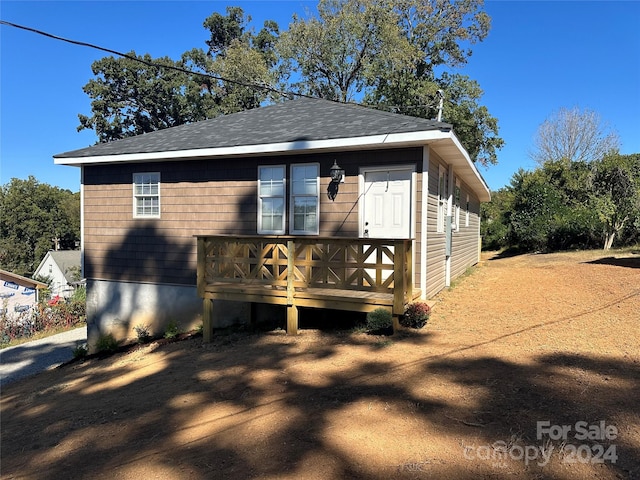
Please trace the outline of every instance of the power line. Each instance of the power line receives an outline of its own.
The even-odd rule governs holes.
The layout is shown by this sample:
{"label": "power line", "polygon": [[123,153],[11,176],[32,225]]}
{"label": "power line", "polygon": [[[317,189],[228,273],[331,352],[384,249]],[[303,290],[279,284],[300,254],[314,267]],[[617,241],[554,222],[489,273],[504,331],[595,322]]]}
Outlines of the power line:
{"label": "power line", "polygon": [[114,50],[86,42],[69,39],[33,28],[2,20],[0,20],[0,24],[31,32],[40,35],[56,40],[61,41],[75,45],[82,46],[105,52],[135,61],[156,68],[164,68],[188,74],[196,75],[253,89],[266,91],[284,96],[300,96],[310,98],[316,98],[301,93],[291,92],[284,92],[266,84],[262,85],[248,83],[230,79],[208,73],[198,72],[171,65],[165,65],[161,64]]}
{"label": "power line", "polygon": [[[284,97],[290,97],[295,96],[313,99],[318,99],[318,97],[297,92],[279,90],[269,85],[263,84],[261,85],[234,80],[208,73],[194,71],[184,68],[171,65],[165,65],[152,61],[148,61],[144,59],[91,43],[70,39],[56,35],[30,27],[2,20],[0,20],[0,24],[23,30],[56,40],[101,51],[115,55],[144,64],[151,67],[168,69],[192,75],[196,75],[249,88],[275,93]],[[350,104],[349,103],[379,110],[396,111],[404,109],[411,109],[434,108],[436,104],[416,105],[365,105],[353,102],[345,102],[333,100],[338,103]]]}

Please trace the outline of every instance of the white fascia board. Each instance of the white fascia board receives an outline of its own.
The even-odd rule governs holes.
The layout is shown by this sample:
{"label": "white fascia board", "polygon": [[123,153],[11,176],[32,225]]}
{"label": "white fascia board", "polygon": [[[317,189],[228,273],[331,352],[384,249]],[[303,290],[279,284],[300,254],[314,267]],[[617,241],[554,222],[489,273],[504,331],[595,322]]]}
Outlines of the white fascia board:
{"label": "white fascia board", "polygon": [[478,170],[475,164],[471,159],[468,153],[465,148],[464,148],[455,134],[451,134],[449,138],[453,143],[464,158],[464,165],[457,165],[470,169],[473,175],[478,182],[477,186],[484,190],[482,193],[485,195],[479,195],[480,201],[490,201],[491,197],[490,193],[490,189],[486,182]]}
{"label": "white fascia board", "polygon": [[286,142],[265,144],[210,148],[111,155],[54,158],[54,164],[60,165],[77,166],[97,164],[132,163],[140,163],[158,161],[169,161],[179,159],[226,158],[240,156],[291,155],[306,152],[313,152],[332,151],[379,147],[398,147],[421,146],[429,144],[437,151],[439,142],[445,142],[449,145],[453,144],[458,152],[460,161],[454,163],[457,168],[470,169],[477,182],[476,186],[485,191],[480,196],[481,200],[488,200],[490,196],[490,191],[468,154],[454,133],[448,130],[427,130],[423,131],[321,140]]}
{"label": "white fascia board", "polygon": [[197,149],[111,155],[54,158],[54,163],[60,165],[78,166],[91,164],[128,163],[172,160],[177,159],[189,159],[280,154],[293,154],[305,151],[312,151],[354,149],[363,147],[388,146],[400,146],[419,145],[451,137],[450,132],[442,132],[438,130],[428,131],[378,135],[362,137],[308,141],[301,141],[213,148]]}

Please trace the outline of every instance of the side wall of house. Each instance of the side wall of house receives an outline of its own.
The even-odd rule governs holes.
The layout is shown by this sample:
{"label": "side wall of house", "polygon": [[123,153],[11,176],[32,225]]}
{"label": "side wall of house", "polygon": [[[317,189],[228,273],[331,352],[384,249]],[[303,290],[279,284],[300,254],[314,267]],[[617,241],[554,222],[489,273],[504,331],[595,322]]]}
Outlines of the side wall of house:
{"label": "side wall of house", "polygon": [[[88,319],[90,341],[103,333],[111,332],[118,337],[131,336],[133,328],[140,324],[152,325],[157,333],[171,320],[182,320],[184,329],[199,322],[201,303],[195,294],[196,264],[196,244],[194,235],[257,234],[257,182],[258,166],[285,165],[288,180],[292,163],[318,163],[320,167],[320,236],[358,237],[360,230],[358,212],[359,167],[398,164],[415,165],[419,174],[422,163],[422,148],[412,148],[319,154],[223,159],[172,161],[148,163],[84,166],[83,170],[84,274],[88,280],[87,289]],[[133,173],[160,172],[160,219],[136,219],[133,214]],[[333,202],[327,197],[326,190],[329,183],[329,170],[335,159],[346,171],[346,182],[339,185],[339,193]],[[223,305],[217,302],[219,310],[230,314],[232,320],[247,318],[250,310],[241,304]]]}
{"label": "side wall of house", "polygon": [[429,157],[428,187],[427,238],[426,253],[427,251],[426,272],[427,270],[426,281],[425,295],[427,299],[433,296],[445,286],[445,252],[446,234],[437,231],[438,205],[438,195],[439,165],[446,167],[445,163],[431,150]]}
{"label": "side wall of house", "polygon": [[[480,260],[480,203],[478,199],[464,182],[460,182],[460,200],[459,223],[458,228],[454,230],[453,234],[451,268],[451,276],[452,280],[464,274],[469,267],[477,264]],[[469,199],[468,209],[467,207],[467,194]],[[454,217],[455,215],[455,203],[454,205]],[[468,223],[466,217],[468,212]]]}
{"label": "side wall of house", "polygon": [[[431,298],[446,286],[446,232],[438,232],[437,226],[438,216],[438,187],[440,167],[444,168],[445,186],[449,185],[449,169],[446,163],[431,150],[429,157],[428,186],[427,244],[426,277],[425,298]],[[452,234],[451,267],[450,271],[452,280],[461,275],[470,267],[478,263],[479,259],[480,224],[480,203],[478,198],[466,184],[457,178],[454,170],[453,187],[458,179],[460,190],[460,199],[459,228],[455,229]],[[452,210],[455,221],[455,202]],[[467,194],[470,200],[467,206]]]}

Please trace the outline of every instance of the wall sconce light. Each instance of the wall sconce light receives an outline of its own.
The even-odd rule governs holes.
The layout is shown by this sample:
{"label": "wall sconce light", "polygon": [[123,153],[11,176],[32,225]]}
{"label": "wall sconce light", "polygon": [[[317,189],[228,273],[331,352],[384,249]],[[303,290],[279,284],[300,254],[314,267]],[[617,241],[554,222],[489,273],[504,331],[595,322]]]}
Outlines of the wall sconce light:
{"label": "wall sconce light", "polygon": [[330,169],[330,175],[331,181],[327,189],[327,195],[330,200],[334,201],[338,193],[340,183],[344,183],[345,175],[345,170],[338,165],[336,160],[334,160],[334,164]]}
{"label": "wall sconce light", "polygon": [[343,169],[338,165],[336,160],[334,160],[334,164],[333,165],[330,169],[330,173],[331,181],[335,183],[344,183],[345,170]]}

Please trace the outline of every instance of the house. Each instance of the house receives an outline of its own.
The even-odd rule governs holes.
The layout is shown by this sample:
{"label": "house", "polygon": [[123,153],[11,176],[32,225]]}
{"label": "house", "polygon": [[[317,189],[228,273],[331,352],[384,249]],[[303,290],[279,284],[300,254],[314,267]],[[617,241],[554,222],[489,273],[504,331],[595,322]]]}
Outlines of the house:
{"label": "house", "polygon": [[[90,342],[103,332],[126,337],[136,325],[143,324],[159,329],[171,319],[194,325],[202,319],[203,301],[196,287],[198,256],[195,237],[232,235],[274,238],[322,239],[343,238],[364,246],[368,239],[410,239],[410,285],[421,298],[431,297],[480,260],[480,202],[490,201],[490,190],[449,124],[352,105],[305,98],[123,139],[53,156],[56,164],[81,167],[81,202],[83,275],[87,280],[87,311]],[[214,301],[212,314],[205,303],[205,317],[245,322],[253,308],[237,302]],[[238,300],[238,296],[222,292],[215,299]],[[255,247],[245,245],[243,253]]]}
{"label": "house", "polygon": [[38,303],[39,299],[39,291],[47,288],[47,284],[0,269],[0,312],[2,317],[16,319],[24,315],[30,314]]}
{"label": "house", "polygon": [[49,278],[51,281],[49,286],[52,297],[58,296],[62,298],[69,298],[73,293],[80,279],[81,261],[81,250],[69,250],[67,251],[49,251],[44,257],[35,271],[33,276],[37,278]]}

